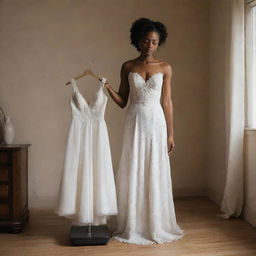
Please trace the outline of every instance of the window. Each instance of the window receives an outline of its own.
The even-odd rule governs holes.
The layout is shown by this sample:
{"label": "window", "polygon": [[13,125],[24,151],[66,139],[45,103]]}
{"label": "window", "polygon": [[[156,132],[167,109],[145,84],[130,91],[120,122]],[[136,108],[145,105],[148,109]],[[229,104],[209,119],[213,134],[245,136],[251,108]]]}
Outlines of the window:
{"label": "window", "polygon": [[245,77],[245,104],[246,102],[245,111],[245,128],[251,128],[256,129],[256,0],[246,0],[245,3],[246,4],[245,9],[245,20],[246,18],[245,25],[245,32],[246,30],[245,39],[245,49],[246,53],[245,60],[246,58]]}

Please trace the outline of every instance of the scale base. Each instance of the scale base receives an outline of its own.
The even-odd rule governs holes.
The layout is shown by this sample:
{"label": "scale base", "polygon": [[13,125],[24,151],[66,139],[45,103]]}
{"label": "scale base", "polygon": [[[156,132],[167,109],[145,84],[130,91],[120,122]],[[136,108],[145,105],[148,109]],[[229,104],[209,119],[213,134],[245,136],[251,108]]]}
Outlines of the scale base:
{"label": "scale base", "polygon": [[108,242],[110,238],[110,234],[107,225],[89,225],[83,226],[73,225],[71,228],[69,235],[69,238],[71,245],[75,246],[90,245],[106,245]]}

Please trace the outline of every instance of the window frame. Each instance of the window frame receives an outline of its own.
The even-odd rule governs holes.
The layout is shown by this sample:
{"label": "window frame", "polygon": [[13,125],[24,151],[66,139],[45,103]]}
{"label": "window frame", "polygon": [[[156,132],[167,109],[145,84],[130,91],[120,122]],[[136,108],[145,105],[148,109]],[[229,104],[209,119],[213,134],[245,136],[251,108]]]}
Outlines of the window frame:
{"label": "window frame", "polygon": [[[245,0],[245,129],[256,129],[256,84],[254,86],[253,82],[256,83],[256,73],[255,71],[253,75],[253,69],[256,69],[256,0]],[[254,65],[252,68],[252,64]]]}

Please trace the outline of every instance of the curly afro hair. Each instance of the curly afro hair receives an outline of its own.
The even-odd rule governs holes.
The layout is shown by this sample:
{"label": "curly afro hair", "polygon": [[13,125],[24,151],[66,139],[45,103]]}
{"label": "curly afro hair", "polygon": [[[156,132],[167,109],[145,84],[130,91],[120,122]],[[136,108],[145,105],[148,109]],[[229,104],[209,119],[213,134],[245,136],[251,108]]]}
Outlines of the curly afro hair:
{"label": "curly afro hair", "polygon": [[130,33],[131,44],[139,51],[140,51],[139,47],[139,43],[142,38],[149,32],[154,31],[158,33],[159,35],[159,41],[158,45],[160,46],[161,45],[165,42],[168,35],[166,27],[163,23],[157,21],[153,21],[147,18],[144,18],[142,17],[133,22],[130,31],[131,35]]}

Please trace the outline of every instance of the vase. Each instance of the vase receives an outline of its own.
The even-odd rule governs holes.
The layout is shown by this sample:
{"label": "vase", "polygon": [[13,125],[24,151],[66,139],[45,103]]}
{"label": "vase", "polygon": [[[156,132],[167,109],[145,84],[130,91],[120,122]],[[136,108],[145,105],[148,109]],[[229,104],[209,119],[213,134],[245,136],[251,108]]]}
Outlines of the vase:
{"label": "vase", "polygon": [[6,116],[6,120],[3,127],[4,136],[4,140],[6,144],[11,144],[13,142],[14,138],[14,127],[10,117],[8,116]]}

